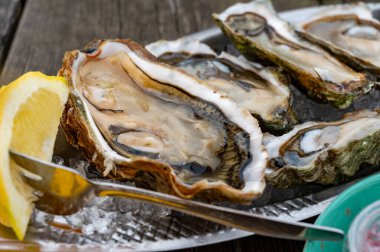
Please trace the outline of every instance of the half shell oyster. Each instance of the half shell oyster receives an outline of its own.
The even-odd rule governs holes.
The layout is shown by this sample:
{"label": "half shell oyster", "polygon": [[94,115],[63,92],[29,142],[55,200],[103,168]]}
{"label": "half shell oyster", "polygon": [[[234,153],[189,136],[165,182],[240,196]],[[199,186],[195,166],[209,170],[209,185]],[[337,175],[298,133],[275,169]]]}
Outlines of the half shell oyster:
{"label": "half shell oyster", "polygon": [[230,7],[220,14],[214,14],[214,18],[223,31],[234,43],[237,48],[241,53],[249,58],[257,58],[267,63],[273,63],[283,67],[288,71],[311,96],[327,101],[337,107],[342,108],[348,107],[355,98],[369,91],[372,84],[368,82],[363,74],[356,72],[341,62],[319,47],[308,42],[302,39],[288,23],[278,17],[269,1],[263,0],[258,0],[248,3],[239,3]]}
{"label": "half shell oyster", "polygon": [[374,164],[378,164],[380,160],[379,150],[380,146],[380,111],[375,112],[367,110],[347,114],[342,120],[333,122],[308,122],[296,126],[293,130],[282,136],[277,137],[267,134],[264,137],[264,143],[268,151],[269,159],[266,174],[266,178],[268,182],[279,187],[288,187],[295,184],[310,182],[314,182],[322,184],[331,184],[339,182],[340,179],[349,176],[353,176],[362,163]]}
{"label": "half shell oyster", "polygon": [[216,92],[183,71],[160,62],[142,47],[131,40],[105,40],[92,43],[83,51],[74,50],[66,53],[63,66],[59,73],[67,79],[71,90],[71,94],[61,123],[67,135],[69,142],[82,149],[88,160],[107,176],[120,179],[133,179],[140,185],[185,198],[195,197],[211,201],[223,201],[248,202],[262,193],[265,186],[264,172],[267,155],[262,146],[262,135],[257,120],[253,118],[247,110],[239,108],[223,94]]}
{"label": "half shell oyster", "polygon": [[296,121],[290,106],[290,92],[287,84],[287,78],[273,68],[269,67],[264,68],[261,65],[248,62],[243,56],[237,57],[223,51],[218,55],[206,44],[195,41],[189,41],[184,39],[180,39],[175,41],[158,41],[146,46],[148,50],[162,61],[181,68],[196,77],[205,81],[213,89],[224,92],[238,105],[245,108],[260,121],[262,127],[270,130],[279,131],[292,128]]}
{"label": "half shell oyster", "polygon": [[300,32],[301,35],[312,42],[318,44],[352,67],[358,70],[366,70],[376,75],[380,76],[380,22],[372,17],[372,13],[367,5],[362,3],[348,5],[334,6],[320,9],[322,11],[314,16],[305,23],[300,24],[300,29],[305,32]]}

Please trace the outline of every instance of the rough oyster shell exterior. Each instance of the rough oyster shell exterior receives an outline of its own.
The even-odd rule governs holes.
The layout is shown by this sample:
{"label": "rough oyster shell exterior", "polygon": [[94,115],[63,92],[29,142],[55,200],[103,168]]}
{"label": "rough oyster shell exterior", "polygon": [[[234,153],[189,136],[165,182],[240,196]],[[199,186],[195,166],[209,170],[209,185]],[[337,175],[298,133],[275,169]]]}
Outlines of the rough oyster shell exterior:
{"label": "rough oyster shell exterior", "polygon": [[303,183],[335,184],[343,179],[354,175],[362,163],[373,164],[379,164],[380,160],[378,153],[380,146],[380,113],[367,110],[347,114],[342,120],[333,122],[308,122],[296,126],[293,130],[282,136],[277,137],[267,134],[264,136],[264,142],[269,154],[269,159],[266,171],[266,181],[278,187],[284,188]]}
{"label": "rough oyster shell exterior", "polygon": [[239,3],[230,7],[220,14],[214,14],[214,19],[223,32],[229,37],[239,51],[248,58],[253,58],[258,59],[267,64],[275,64],[284,67],[289,73],[302,87],[310,96],[321,100],[326,101],[339,108],[347,108],[356,98],[369,91],[373,83],[366,80],[365,75],[354,71],[346,65],[340,62],[319,47],[310,43],[298,36],[292,26],[277,16],[270,1],[264,0],[258,0],[247,3]]}

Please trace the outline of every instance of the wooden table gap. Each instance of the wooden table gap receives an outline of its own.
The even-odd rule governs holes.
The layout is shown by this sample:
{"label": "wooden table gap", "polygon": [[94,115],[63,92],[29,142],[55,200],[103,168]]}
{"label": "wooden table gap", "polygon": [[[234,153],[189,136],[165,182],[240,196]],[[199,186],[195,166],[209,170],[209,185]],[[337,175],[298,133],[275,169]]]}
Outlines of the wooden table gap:
{"label": "wooden table gap", "polygon": [[2,70],[17,29],[18,24],[20,19],[25,2],[25,0],[1,0],[0,3],[0,75]]}

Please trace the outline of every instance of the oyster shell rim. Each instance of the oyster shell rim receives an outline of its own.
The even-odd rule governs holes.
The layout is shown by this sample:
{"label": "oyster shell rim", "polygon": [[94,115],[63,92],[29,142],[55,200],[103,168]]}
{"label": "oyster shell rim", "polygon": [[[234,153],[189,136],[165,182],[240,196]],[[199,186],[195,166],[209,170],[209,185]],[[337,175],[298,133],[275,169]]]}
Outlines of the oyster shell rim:
{"label": "oyster shell rim", "polygon": [[[73,73],[76,65],[80,63],[81,51],[75,50],[65,54],[63,66],[57,74],[67,78],[70,90],[70,96],[61,121],[61,125],[69,142],[76,147],[82,149],[89,162],[95,164],[96,167],[102,171],[109,171],[110,177],[115,178],[133,179],[140,170],[154,173],[158,171],[157,175],[161,175],[165,173],[164,179],[169,187],[170,192],[184,198],[191,198],[198,196],[202,199],[219,201],[226,200],[233,202],[244,203],[249,203],[255,198],[261,195],[265,187],[264,172],[266,166],[267,154],[262,145],[262,134],[257,122],[248,111],[238,107],[231,101],[226,99],[223,95],[210,89],[209,92],[223,97],[223,101],[227,101],[234,109],[234,115],[226,115],[231,121],[231,116],[237,120],[241,120],[237,113],[243,118],[249,117],[252,124],[248,127],[254,127],[248,132],[250,135],[250,152],[252,156],[251,163],[256,167],[262,167],[261,172],[256,168],[251,168],[252,175],[247,173],[248,165],[243,168],[242,174],[245,184],[242,189],[234,188],[222,181],[214,182],[210,182],[204,179],[191,185],[186,184],[179,179],[169,165],[158,161],[143,157],[139,157],[131,159],[126,158],[116,153],[115,154],[102,137],[98,137],[102,134],[100,133],[87,128],[86,124],[91,123],[92,118],[85,104],[81,99],[80,94],[74,88],[73,81],[75,77]],[[155,64],[171,69],[175,68],[158,61],[155,57],[145,50],[139,45],[131,40],[127,39],[116,39],[114,40],[99,40],[91,42],[86,48],[86,50],[97,47],[104,46],[105,43],[116,43],[131,51],[137,57],[145,57],[144,60],[153,62]],[[195,78],[180,69],[176,69],[178,73],[196,82]],[[87,57],[95,57],[102,53],[89,50],[90,55]],[[103,140],[103,145],[99,146],[93,138]],[[145,169],[132,167],[136,163]],[[257,173],[261,173],[260,178],[255,181],[254,177],[258,175]],[[105,152],[101,148],[105,146],[109,149]],[[86,151],[86,149],[93,149],[93,152]],[[147,164],[152,164],[152,167],[147,168]],[[133,171],[126,171],[129,169],[136,169]],[[105,170],[101,167],[108,166]],[[73,120],[73,118],[79,118],[79,120]],[[255,134],[253,137],[252,133],[252,129]],[[102,154],[108,151],[107,155]],[[256,155],[258,151],[261,155]],[[116,167],[112,167],[114,163]],[[113,168],[117,168],[116,172]]]}
{"label": "oyster shell rim", "polygon": [[[198,40],[193,40],[184,38],[173,40],[161,40],[155,41],[145,46],[148,51],[158,58],[166,54],[181,54],[190,57],[195,57],[199,56],[206,59],[212,59],[224,61],[228,61],[242,69],[253,73],[267,82],[284,97],[282,102],[275,107],[272,114],[268,113],[258,113],[258,111],[249,111],[255,118],[259,120],[260,125],[263,129],[272,130],[278,133],[285,132],[293,128],[297,123],[297,119],[292,109],[291,103],[293,98],[289,88],[290,81],[288,77],[282,73],[280,73],[278,67],[268,66],[264,66],[258,63],[248,60],[242,55],[236,56],[223,50],[218,53],[208,45]],[[275,115],[277,109],[282,109],[287,108],[284,117]]]}
{"label": "oyster shell rim", "polygon": [[[331,103],[334,106],[341,109],[349,107],[355,99],[369,91],[374,83],[367,80],[363,74],[355,71],[347,65],[334,58],[329,52],[324,50],[326,54],[342,64],[342,66],[359,75],[362,86],[353,90],[347,90],[341,87],[344,83],[340,84],[339,86],[331,82],[313,77],[311,79],[309,73],[301,69],[293,70],[291,65],[293,64],[276,56],[275,54],[262,49],[258,44],[253,42],[243,34],[236,33],[230,26],[222,24],[232,15],[243,15],[247,13],[255,12],[252,5],[257,3],[262,5],[259,13],[265,12],[266,14],[273,15],[268,12],[274,12],[274,15],[278,16],[272,5],[270,0],[257,0],[245,3],[237,3],[228,7],[219,14],[213,12],[213,18],[217,25],[222,31],[232,42],[239,51],[244,55],[249,55],[270,61],[277,65],[282,66],[288,69],[292,69],[288,74],[297,80],[301,89],[305,90],[309,96]],[[275,30],[283,37],[289,41],[297,43],[293,38],[293,37],[282,31],[288,30],[292,25],[287,21],[281,22],[282,18],[280,16],[278,20],[270,20],[274,26],[282,28]],[[239,45],[245,45],[245,48]],[[318,47],[316,44],[312,46]],[[324,85],[320,85],[320,83],[324,83]],[[294,31],[297,34],[296,28]]]}
{"label": "oyster shell rim", "polygon": [[368,6],[362,2],[344,5],[343,7],[338,5],[327,6],[321,9],[320,12],[316,13],[307,21],[303,21],[295,25],[297,26],[296,33],[305,39],[320,46],[333,55],[340,58],[343,62],[358,71],[367,71],[380,77],[380,65],[376,65],[371,62],[357,56],[356,56],[350,51],[338,46],[331,42],[311,33],[306,30],[312,23],[321,21],[338,20],[344,17],[348,17],[358,19],[378,28],[380,32],[380,21],[374,18]]}
{"label": "oyster shell rim", "polygon": [[[346,113],[340,120],[327,122],[321,121],[309,121],[298,125],[291,131],[281,136],[274,136],[265,132],[263,142],[268,152],[268,163],[265,174],[267,183],[283,189],[299,184],[314,183],[326,185],[336,184],[341,181],[356,174],[359,169],[361,164],[366,163],[373,165],[380,163],[380,157],[373,156],[360,162],[354,170],[345,170],[340,166],[336,166],[345,160],[340,160],[345,150],[351,150],[362,145],[366,145],[368,140],[374,137],[380,140],[380,109],[370,110],[365,109]],[[377,131],[358,137],[358,133],[349,139],[345,140],[344,149],[336,148],[343,143],[317,151],[317,156],[313,157],[310,164],[299,166],[295,166],[291,164],[287,164],[281,167],[271,168],[271,162],[276,162],[275,159],[280,156],[283,148],[291,140],[300,133],[304,133],[310,130],[319,129],[318,126],[326,127],[354,123],[357,121],[369,119],[377,120]],[[349,159],[354,163],[358,160]],[[320,176],[327,173],[328,177]],[[376,145],[380,146],[380,142]],[[277,143],[273,140],[276,139]]]}

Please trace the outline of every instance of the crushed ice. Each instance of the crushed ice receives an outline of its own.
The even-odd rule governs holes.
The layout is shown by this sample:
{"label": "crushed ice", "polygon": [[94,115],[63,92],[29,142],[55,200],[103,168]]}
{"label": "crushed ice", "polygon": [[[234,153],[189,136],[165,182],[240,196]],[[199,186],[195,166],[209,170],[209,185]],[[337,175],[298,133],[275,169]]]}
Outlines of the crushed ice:
{"label": "crushed ice", "polygon": [[[61,234],[57,234],[57,229],[62,229],[62,232],[71,232],[74,230],[79,235],[92,241],[105,242],[119,241],[121,237],[115,236],[116,231],[123,232],[128,236],[135,236],[135,225],[136,218],[141,218],[141,216],[148,216],[158,220],[162,218],[166,218],[171,214],[170,210],[149,204],[123,198],[113,197],[100,197],[95,199],[78,212],[71,215],[63,216],[55,216],[35,209],[31,219],[29,233],[36,235],[40,238],[58,240]],[[86,162],[79,159],[69,158],[69,166],[75,169],[87,177],[93,179],[100,179],[100,174]],[[55,155],[51,161],[57,164],[65,165],[64,158]],[[59,242],[78,243],[77,238],[69,241],[63,240]],[[125,182],[129,185],[134,186],[133,182]]]}

